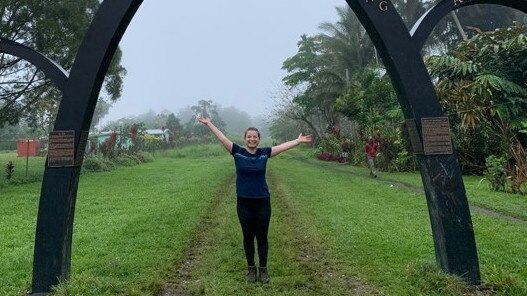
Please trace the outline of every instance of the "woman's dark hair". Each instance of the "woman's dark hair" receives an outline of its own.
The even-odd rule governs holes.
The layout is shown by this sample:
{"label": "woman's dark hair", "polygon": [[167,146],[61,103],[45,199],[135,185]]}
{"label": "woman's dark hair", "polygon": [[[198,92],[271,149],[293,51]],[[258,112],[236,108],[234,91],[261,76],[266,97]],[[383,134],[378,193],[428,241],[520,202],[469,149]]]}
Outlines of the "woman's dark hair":
{"label": "woman's dark hair", "polygon": [[244,138],[245,140],[248,131],[256,131],[258,135],[259,140],[261,137],[259,130],[255,127],[248,127],[244,133]]}

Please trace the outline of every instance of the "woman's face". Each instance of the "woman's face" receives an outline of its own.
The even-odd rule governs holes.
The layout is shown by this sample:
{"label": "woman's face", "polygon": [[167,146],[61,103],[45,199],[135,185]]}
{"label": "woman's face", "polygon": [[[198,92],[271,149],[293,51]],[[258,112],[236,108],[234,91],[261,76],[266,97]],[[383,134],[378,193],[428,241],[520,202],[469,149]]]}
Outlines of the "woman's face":
{"label": "woman's face", "polygon": [[245,143],[246,147],[251,148],[255,148],[259,145],[260,139],[257,132],[253,130],[248,130],[245,137]]}

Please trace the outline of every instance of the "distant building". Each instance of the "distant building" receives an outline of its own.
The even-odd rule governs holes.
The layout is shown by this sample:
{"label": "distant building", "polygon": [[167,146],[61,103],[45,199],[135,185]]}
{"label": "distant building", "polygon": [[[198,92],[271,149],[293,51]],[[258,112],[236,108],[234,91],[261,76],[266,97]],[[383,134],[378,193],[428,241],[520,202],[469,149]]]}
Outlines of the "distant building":
{"label": "distant building", "polygon": [[128,149],[132,146],[132,142],[129,137],[123,138],[123,141],[120,141],[120,131],[103,131],[93,134],[89,135],[85,151],[86,154],[91,155],[97,154],[97,152],[103,143],[114,133],[117,135],[117,145],[122,145],[122,149]]}
{"label": "distant building", "polygon": [[147,129],[143,131],[146,134],[152,135],[157,137],[165,141],[165,142],[169,142],[170,136],[170,131],[167,129]]}
{"label": "distant building", "polygon": [[[90,134],[88,138],[88,142],[86,146],[86,154],[92,154],[97,151],[102,144],[110,137],[112,133],[117,133],[117,143],[122,145],[122,149],[129,149],[133,144],[130,137],[128,136],[123,137],[123,142],[120,141],[120,131],[101,131],[101,132]],[[142,131],[141,129],[140,134],[146,134],[151,135],[164,141],[168,143],[170,138],[170,131],[167,129],[147,129]]]}

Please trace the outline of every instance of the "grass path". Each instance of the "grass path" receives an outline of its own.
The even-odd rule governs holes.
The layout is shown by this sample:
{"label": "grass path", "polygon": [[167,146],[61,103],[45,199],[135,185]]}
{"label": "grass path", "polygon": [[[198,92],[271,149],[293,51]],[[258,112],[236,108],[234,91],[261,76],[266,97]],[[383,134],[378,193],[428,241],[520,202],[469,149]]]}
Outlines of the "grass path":
{"label": "grass path", "polygon": [[156,294],[159,296],[182,295],[189,295],[189,284],[192,279],[192,273],[195,266],[207,249],[206,244],[211,242],[210,233],[210,228],[217,227],[218,223],[216,214],[221,203],[224,202],[229,192],[229,187],[234,181],[234,175],[232,175],[221,185],[215,193],[209,205],[205,210],[201,217],[196,231],[185,248],[182,258],[179,263],[174,266],[170,271],[165,283]]}
{"label": "grass path", "polygon": [[[486,204],[470,198],[470,188],[467,188],[469,199],[470,209],[481,214],[494,217],[500,219],[527,225],[527,213],[521,212],[517,213],[508,211],[510,207],[505,210],[498,208],[493,208]],[[297,155],[293,158],[300,160],[313,166],[322,166],[326,169],[343,173],[348,173],[355,177],[363,179],[371,180],[371,177],[367,173],[367,169],[365,168],[354,167],[347,165],[337,165],[331,162],[327,163],[311,159],[307,160],[302,156]],[[414,192],[424,196],[424,189],[422,183],[408,182],[404,180],[398,179],[396,174],[391,173],[383,174],[382,171],[375,180],[377,182]],[[413,178],[413,181],[420,181],[420,178]],[[494,192],[496,195],[505,193]],[[512,197],[518,198],[518,196],[512,195]],[[511,198],[509,195],[507,198]]]}
{"label": "grass path", "polygon": [[[270,230],[270,250],[269,265],[271,284],[245,284],[245,264],[240,227],[236,215],[236,203],[233,182],[230,178],[219,188],[201,221],[182,261],[175,266],[166,283],[156,296],[213,295],[459,295],[490,295],[490,290],[480,291],[462,287],[456,279],[435,273],[432,242],[425,202],[416,197],[423,197],[422,188],[395,175],[373,179],[347,166],[315,164],[290,154],[272,162],[268,174],[273,211]],[[522,267],[521,242],[517,241],[518,249],[503,250],[493,244],[501,242],[512,243],[511,239],[524,228],[522,220],[497,211],[478,211],[473,221],[477,227],[483,278],[503,292],[495,295],[515,295],[519,291],[525,291],[519,278],[525,271]],[[494,239],[496,227],[503,230],[498,241]]]}
{"label": "grass path", "polygon": [[234,176],[226,181],[216,192],[188,246],[182,260],[174,267],[157,296],[210,295],[377,295],[376,289],[371,285],[362,282],[355,276],[343,273],[337,262],[329,256],[324,248],[324,240],[312,232],[309,226],[297,219],[299,213],[289,202],[291,195],[287,187],[283,186],[275,173],[269,172],[268,179],[273,194],[272,201],[272,217],[270,231],[270,249],[269,268],[272,282],[268,285],[244,283],[246,266],[241,241],[241,232],[236,213],[236,203],[233,182]]}

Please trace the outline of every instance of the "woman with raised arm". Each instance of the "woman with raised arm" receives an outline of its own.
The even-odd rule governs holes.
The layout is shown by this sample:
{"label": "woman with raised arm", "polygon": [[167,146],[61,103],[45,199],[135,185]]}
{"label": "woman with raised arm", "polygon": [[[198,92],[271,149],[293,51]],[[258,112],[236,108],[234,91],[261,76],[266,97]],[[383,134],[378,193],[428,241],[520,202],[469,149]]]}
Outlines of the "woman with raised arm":
{"label": "woman with raised arm", "polygon": [[[257,128],[249,127],[244,134],[245,147],[241,147],[231,141],[206,117],[198,116],[197,120],[208,127],[225,148],[234,158],[236,170],[237,211],[243,234],[243,245],[248,266],[247,281],[252,284],[258,279],[263,283],[269,283],[270,279],[267,269],[268,243],[268,231],[271,213],[270,195],[265,177],[267,160],[271,157],[288,150],[302,143],[309,143],[312,139],[311,135],[299,135],[297,139],[271,147],[258,148],[260,141],[260,134]],[[255,263],[255,250],[254,241],[256,237],[259,262],[258,274]]]}

